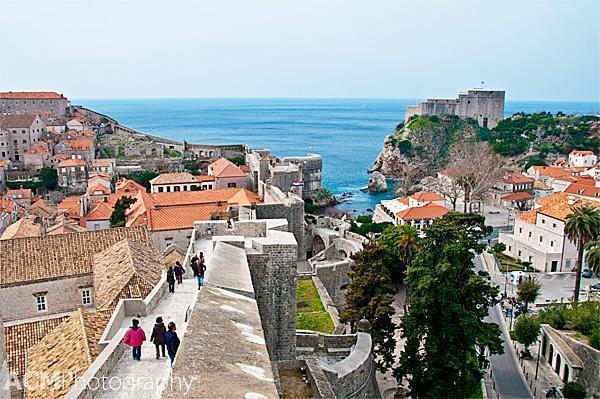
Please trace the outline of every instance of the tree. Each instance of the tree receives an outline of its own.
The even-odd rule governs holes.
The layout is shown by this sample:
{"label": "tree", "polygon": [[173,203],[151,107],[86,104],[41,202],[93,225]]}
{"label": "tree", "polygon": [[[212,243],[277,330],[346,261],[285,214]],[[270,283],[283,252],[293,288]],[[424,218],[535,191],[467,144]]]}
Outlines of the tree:
{"label": "tree", "polygon": [[[445,169],[445,175],[429,179],[430,183],[429,188],[443,196],[452,206],[452,210],[456,212],[457,203],[458,199],[463,195],[463,188],[459,180],[459,171],[453,168]],[[428,179],[422,179],[426,181]]]}
{"label": "tree", "polygon": [[493,253],[498,255],[499,254],[503,253],[506,249],[506,245],[504,243],[500,242],[497,242],[493,244],[491,248]]}
{"label": "tree", "polygon": [[417,229],[408,225],[402,225],[398,226],[391,226],[385,229],[377,240],[382,245],[386,248],[389,256],[387,261],[392,277],[392,282],[397,283],[402,282],[406,269],[411,265],[418,247],[419,234]]}
{"label": "tree", "polygon": [[151,188],[150,181],[151,180],[156,177],[159,176],[159,173],[147,171],[142,171],[139,175],[134,177],[133,180],[139,184],[145,187],[148,192]]}
{"label": "tree", "polygon": [[564,230],[567,237],[575,244],[578,249],[577,270],[574,294],[574,303],[578,303],[579,295],[581,284],[581,277],[583,262],[583,258],[584,248],[586,244],[597,239],[600,233],[600,211],[598,208],[585,206],[583,207],[571,207],[572,213],[567,216],[567,222]]}
{"label": "tree", "polygon": [[124,196],[117,200],[110,218],[110,227],[121,227],[125,226],[126,222],[126,212],[130,207],[133,204],[138,200],[132,197]]}
{"label": "tree", "polygon": [[349,323],[354,329],[358,321],[364,318],[370,322],[372,328],[371,332],[373,343],[373,349],[376,366],[380,371],[384,372],[392,366],[394,361],[394,351],[396,343],[394,337],[396,326],[392,319],[394,312],[392,305],[394,292],[389,266],[386,262],[387,256],[387,249],[374,241],[365,245],[362,250],[352,256],[354,262],[349,273],[351,279],[346,296],[346,308],[341,311],[341,322]]}
{"label": "tree", "polygon": [[394,372],[399,382],[403,376],[407,376],[412,397],[468,397],[479,382],[482,368],[487,367],[486,348],[491,353],[502,353],[502,342],[498,325],[484,321],[490,307],[497,303],[498,288],[492,285],[488,274],[482,271],[475,273],[473,257],[485,248],[481,241],[492,229],[484,224],[485,220],[482,215],[449,213],[426,229],[412,265],[407,271],[405,280],[410,306],[401,322],[402,338],[406,339],[399,366]]}
{"label": "tree", "polygon": [[600,240],[590,241],[585,247],[586,252],[587,250],[586,256],[586,260],[589,268],[595,272],[596,274],[600,274]]}
{"label": "tree", "polygon": [[529,351],[528,347],[535,343],[540,332],[540,323],[537,317],[533,316],[526,315],[522,315],[516,320],[513,331],[512,330],[510,334],[512,339],[524,345],[527,352]]}
{"label": "tree", "polygon": [[566,383],[562,391],[564,398],[569,399],[585,399],[587,396],[586,388],[582,385],[574,382]]}
{"label": "tree", "polygon": [[39,170],[39,177],[42,182],[42,186],[47,190],[53,190],[57,189],[58,179],[56,170],[50,167],[44,167]]}
{"label": "tree", "polygon": [[541,284],[536,281],[532,279],[525,279],[518,284],[517,289],[517,296],[520,301],[525,303],[525,313],[529,312],[528,311],[528,304],[534,302],[538,296],[540,292],[541,288]]}
{"label": "tree", "polygon": [[454,174],[453,179],[459,184],[462,190],[464,198],[464,212],[471,211],[473,201],[482,202],[491,188],[495,185],[498,180],[504,176],[505,170],[502,159],[495,153],[487,142],[476,142],[462,141],[450,147],[449,154],[449,158],[453,160],[449,163],[449,168]]}

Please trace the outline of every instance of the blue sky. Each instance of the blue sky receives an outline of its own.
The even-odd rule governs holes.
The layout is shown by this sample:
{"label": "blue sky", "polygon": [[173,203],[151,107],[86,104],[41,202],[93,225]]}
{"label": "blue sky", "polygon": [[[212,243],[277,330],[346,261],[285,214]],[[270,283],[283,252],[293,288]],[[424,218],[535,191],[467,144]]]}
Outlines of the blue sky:
{"label": "blue sky", "polygon": [[458,91],[485,83],[485,87],[506,89],[508,99],[567,100],[599,100],[600,92],[600,2],[579,0],[561,1],[499,1],[489,0],[467,1],[435,0],[405,1],[323,0],[227,0],[211,1],[189,0],[0,0],[0,90],[56,90],[74,98],[243,97],[323,97],[418,98],[455,95]]}

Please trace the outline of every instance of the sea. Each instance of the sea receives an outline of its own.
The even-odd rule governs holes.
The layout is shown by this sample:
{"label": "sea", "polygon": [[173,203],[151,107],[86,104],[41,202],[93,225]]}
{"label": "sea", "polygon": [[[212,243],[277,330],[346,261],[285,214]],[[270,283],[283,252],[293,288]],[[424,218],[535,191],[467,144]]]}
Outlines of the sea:
{"label": "sea", "polygon": [[[379,201],[395,197],[392,183],[388,192],[375,194],[360,191],[367,185],[369,178],[367,171],[372,165],[382,147],[385,136],[393,132],[397,124],[403,121],[406,106],[417,103],[419,99],[300,99],[263,98],[257,99],[79,99],[72,102],[111,116],[123,124],[146,133],[193,143],[214,144],[247,144],[252,148],[268,148],[277,156],[303,155],[309,153],[321,154],[323,158],[323,185],[336,195],[346,194],[344,203],[337,206],[340,210],[354,214],[363,214],[372,210]],[[529,113],[541,111],[586,114],[600,114],[600,102],[507,101],[505,107],[505,117],[520,111]]]}

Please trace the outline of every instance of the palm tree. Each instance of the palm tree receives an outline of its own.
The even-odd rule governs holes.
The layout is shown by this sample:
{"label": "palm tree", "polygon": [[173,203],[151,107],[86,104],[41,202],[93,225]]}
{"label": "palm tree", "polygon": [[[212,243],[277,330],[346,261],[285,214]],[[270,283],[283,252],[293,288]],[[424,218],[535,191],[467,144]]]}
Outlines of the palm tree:
{"label": "palm tree", "polygon": [[579,294],[581,283],[581,277],[583,262],[584,246],[590,242],[597,239],[600,232],[600,212],[598,208],[585,206],[583,207],[571,207],[572,213],[567,216],[567,222],[564,230],[566,235],[576,246],[578,250],[577,269],[574,297],[574,304],[578,303]]}
{"label": "palm tree", "polygon": [[590,241],[585,247],[586,252],[587,250],[586,256],[586,260],[589,268],[597,274],[600,274],[600,240]]}
{"label": "palm tree", "polygon": [[411,265],[418,247],[419,232],[416,228],[408,225],[402,225],[402,234],[400,238],[397,243],[398,247],[398,251],[397,253],[401,261],[405,264],[408,269]]}

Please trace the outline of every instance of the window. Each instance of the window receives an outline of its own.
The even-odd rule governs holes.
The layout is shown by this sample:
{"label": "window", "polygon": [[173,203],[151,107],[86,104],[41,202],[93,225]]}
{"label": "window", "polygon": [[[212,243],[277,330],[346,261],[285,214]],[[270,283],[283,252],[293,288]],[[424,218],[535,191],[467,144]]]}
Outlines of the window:
{"label": "window", "polygon": [[528,259],[529,262],[532,262],[533,260],[533,256],[529,256]]}
{"label": "window", "polygon": [[82,303],[83,305],[87,305],[91,304],[91,294],[90,289],[83,289],[82,292]]}
{"label": "window", "polygon": [[228,183],[228,188],[234,188],[236,187],[236,183]]}
{"label": "window", "polygon": [[27,143],[27,140],[22,140],[22,143],[25,144]]}
{"label": "window", "polygon": [[519,232],[521,235],[522,231],[522,228],[519,228]]}
{"label": "window", "polygon": [[542,224],[545,224],[545,219],[542,218],[541,221]]}
{"label": "window", "polygon": [[528,233],[528,237],[531,238],[532,236],[532,232],[531,231]]}
{"label": "window", "polygon": [[37,296],[36,297],[36,304],[38,312],[43,312],[47,310],[46,303],[46,296],[44,295],[39,295]]}
{"label": "window", "polygon": [[556,228],[556,223],[553,223],[552,227],[555,228]]}
{"label": "window", "polygon": [[554,241],[550,241],[550,247],[554,247]]}
{"label": "window", "polygon": [[518,252],[518,256],[519,258],[522,254],[522,252],[520,249]]}
{"label": "window", "polygon": [[163,192],[163,187],[158,187],[158,192],[161,193]]}
{"label": "window", "polygon": [[539,238],[539,242],[542,243],[543,241],[543,236],[540,236]]}
{"label": "window", "polygon": [[509,246],[508,249],[509,252],[512,251],[512,246]]}

